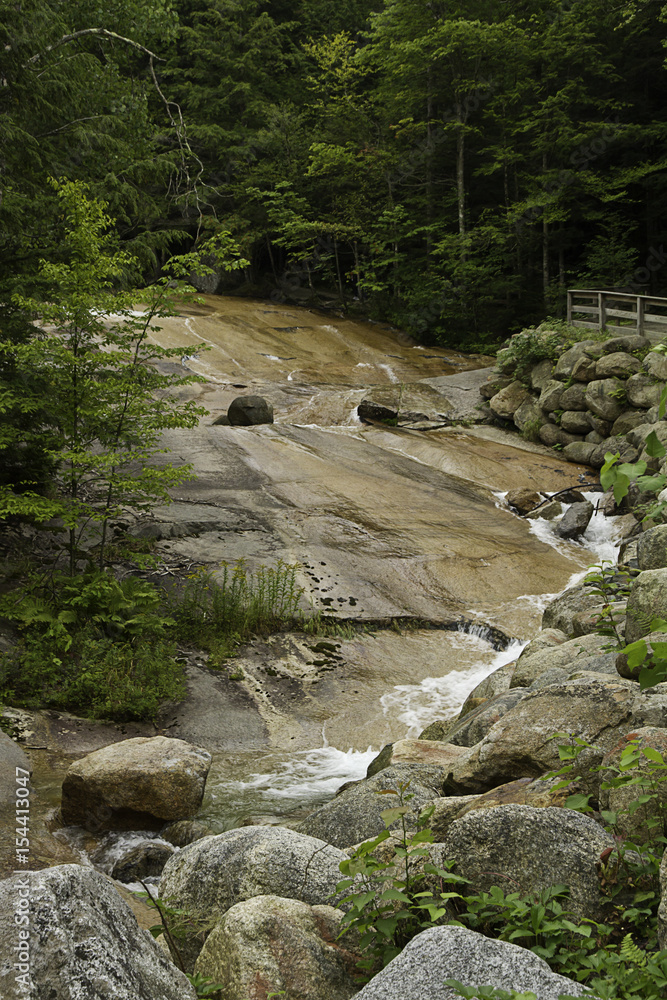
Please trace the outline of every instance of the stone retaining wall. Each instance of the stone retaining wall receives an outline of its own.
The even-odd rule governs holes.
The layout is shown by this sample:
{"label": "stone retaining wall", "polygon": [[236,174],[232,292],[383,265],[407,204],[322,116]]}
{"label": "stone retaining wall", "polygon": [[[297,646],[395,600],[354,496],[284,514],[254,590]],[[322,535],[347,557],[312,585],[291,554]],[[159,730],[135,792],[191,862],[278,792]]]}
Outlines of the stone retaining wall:
{"label": "stone retaining wall", "polygon": [[549,446],[559,447],[568,460],[599,468],[604,464],[606,452],[620,452],[622,461],[633,462],[640,458],[647,460],[649,467],[657,470],[657,464],[644,453],[644,443],[651,430],[655,430],[659,439],[667,446],[667,422],[658,416],[660,396],[667,383],[667,357],[646,338],[634,335],[612,337],[605,341],[584,340],[564,351],[555,363],[549,360],[538,361],[520,380],[516,376],[517,361],[500,361],[496,370],[481,390],[493,416],[504,421],[512,421],[519,431]]}

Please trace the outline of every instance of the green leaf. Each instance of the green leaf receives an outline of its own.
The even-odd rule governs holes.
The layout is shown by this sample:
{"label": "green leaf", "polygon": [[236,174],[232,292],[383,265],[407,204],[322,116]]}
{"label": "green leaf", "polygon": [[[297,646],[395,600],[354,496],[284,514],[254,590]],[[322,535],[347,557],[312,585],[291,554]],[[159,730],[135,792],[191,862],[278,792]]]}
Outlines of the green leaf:
{"label": "green leaf", "polygon": [[664,457],[667,452],[667,450],[657,436],[656,432],[653,429],[647,436],[644,446],[647,453],[650,457],[657,458]]}

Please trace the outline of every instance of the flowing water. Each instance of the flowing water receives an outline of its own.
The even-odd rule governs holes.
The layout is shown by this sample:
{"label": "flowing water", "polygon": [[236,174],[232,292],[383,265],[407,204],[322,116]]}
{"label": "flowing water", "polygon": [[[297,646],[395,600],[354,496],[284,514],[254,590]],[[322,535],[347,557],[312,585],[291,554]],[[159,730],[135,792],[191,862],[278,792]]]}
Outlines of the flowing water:
{"label": "flowing water", "polygon": [[[281,635],[243,649],[234,664],[243,678],[219,701],[218,681],[209,679],[195,710],[176,712],[168,734],[192,740],[215,751],[202,814],[216,831],[247,822],[294,821],[318,803],[327,800],[343,782],[362,777],[369,762],[385,742],[418,734],[430,721],[453,716],[471,689],[493,669],[514,657],[539,626],[543,605],[591,563],[610,555],[609,522],[596,517],[582,543],[556,542],[551,524],[519,518],[504,503],[505,490],[522,486],[554,492],[576,482],[584,470],[565,462],[556,454],[485,427],[441,426],[454,411],[452,387],[466,386],[465,377],[491,361],[443,349],[419,347],[386,328],[269,303],[207,298],[205,303],[163,323],[153,335],[163,346],[188,348],[183,365],[206,380],[182,391],[184,398],[195,398],[211,411],[197,430],[169,432],[171,460],[192,462],[197,479],[179,489],[176,503],[159,517],[209,519],[213,527],[204,533],[160,542],[158,551],[167,566],[217,569],[242,557],[248,566],[296,564],[308,607],[360,624],[400,618],[421,622],[420,628],[358,631],[330,640],[335,651],[318,661],[312,651],[317,638]],[[261,394],[274,404],[275,424],[244,428],[213,425],[237,395]],[[364,396],[431,418],[427,429],[360,424],[356,405]],[[508,647],[498,651],[488,640],[490,627],[504,631]],[[465,631],[451,631],[455,621],[465,622]]]}

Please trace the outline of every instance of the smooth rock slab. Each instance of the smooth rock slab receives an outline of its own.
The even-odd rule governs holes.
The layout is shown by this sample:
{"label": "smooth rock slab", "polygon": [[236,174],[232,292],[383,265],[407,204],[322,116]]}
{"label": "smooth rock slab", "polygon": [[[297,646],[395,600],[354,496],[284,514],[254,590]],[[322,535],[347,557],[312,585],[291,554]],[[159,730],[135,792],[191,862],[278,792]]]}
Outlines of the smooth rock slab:
{"label": "smooth rock slab", "polygon": [[141,828],[141,821],[150,818],[163,821],[187,818],[195,814],[201,805],[212,756],[207,751],[180,740],[163,737],[128,739],[100,749],[75,762],[68,770],[63,783],[61,809],[63,822],[67,825],[81,825],[95,833],[102,830]]}
{"label": "smooth rock slab", "polygon": [[300,901],[264,894],[237,904],[230,908],[208,937],[195,966],[195,972],[222,984],[224,1000],[264,1000],[270,993],[285,990],[291,1000],[349,1000],[359,987],[355,981],[357,955],[347,949],[345,939],[338,941],[343,912],[326,905],[312,907]]}
{"label": "smooth rock slab", "polygon": [[355,996],[353,1000],[460,1000],[460,996],[444,984],[445,979],[454,979],[468,986],[492,985],[506,990],[533,991],[539,1000],[557,1000],[561,993],[580,997],[585,993],[582,985],[552,972],[547,963],[529,950],[507,942],[497,941],[465,928],[445,926],[431,928],[416,936],[393,961],[380,972]]}
{"label": "smooth rock slab", "polygon": [[[147,931],[141,930],[134,915],[107,878],[90,868],[77,865],[62,865],[48,869],[17,875],[0,882],[0,995],[7,1000],[156,1000],[196,1000],[196,994],[186,977],[172,964],[164,951]],[[22,993],[17,990],[14,966],[19,927],[14,920],[15,914],[23,914],[22,892],[29,898],[30,936],[29,989]]]}
{"label": "smooth rock slab", "polygon": [[[273,895],[300,900],[310,905],[330,903],[342,876],[338,865],[347,857],[342,851],[322,841],[286,828],[262,826],[241,828],[197,841],[171,858],[165,867],[160,883],[160,896],[170,900],[178,907],[217,921],[233,904],[261,895]],[[203,942],[198,936],[193,935],[178,945],[191,971]]]}
{"label": "smooth rock slab", "polygon": [[453,822],[447,834],[444,851],[446,857],[455,862],[455,872],[471,881],[464,891],[471,893],[487,891],[496,884],[506,892],[519,892],[523,895],[538,893],[554,885],[563,884],[570,888],[570,896],[563,906],[582,916],[595,919],[600,917],[601,895],[596,865],[602,852],[615,844],[614,840],[592,819],[571,809],[554,807],[538,808],[529,805],[509,804],[470,812]]}

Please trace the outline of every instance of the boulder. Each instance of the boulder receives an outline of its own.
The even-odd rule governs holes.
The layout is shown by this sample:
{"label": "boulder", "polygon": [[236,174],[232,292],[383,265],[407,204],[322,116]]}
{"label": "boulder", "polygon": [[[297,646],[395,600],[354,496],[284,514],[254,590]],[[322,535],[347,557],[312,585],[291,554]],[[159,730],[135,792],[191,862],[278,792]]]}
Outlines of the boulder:
{"label": "boulder", "polygon": [[576,441],[566,445],[563,449],[563,454],[567,460],[574,463],[588,465],[592,464],[591,459],[596,450],[596,443],[587,441]]}
{"label": "boulder", "polygon": [[261,396],[250,395],[235,398],[229,406],[227,414],[231,426],[248,426],[274,423],[273,405]]}
{"label": "boulder", "polygon": [[667,525],[657,525],[642,533],[638,538],[637,557],[640,570],[647,570],[667,568]]}
{"label": "boulder", "polygon": [[488,401],[502,389],[506,388],[514,380],[511,376],[494,373],[480,387],[479,391],[482,398]]}
{"label": "boulder", "polygon": [[381,791],[387,789],[397,789],[400,783],[410,782],[409,790],[413,797],[410,802],[411,822],[415,823],[416,815],[427,802],[442,794],[445,780],[454,760],[468,752],[462,749],[458,755],[451,746],[448,752],[449,765],[443,767],[430,764],[401,763],[393,765],[347,789],[335,798],[317,809],[298,826],[299,831],[312,837],[317,837],[340,848],[346,847],[377,836],[385,827],[380,815],[382,811],[397,803],[393,796],[377,795]]}
{"label": "boulder", "polygon": [[[147,931],[141,930],[133,913],[107,878],[89,867],[69,864],[12,876],[0,883],[0,995],[7,998],[22,997],[40,1000],[196,1000],[196,992],[187,979],[171,962],[165,952]],[[25,940],[20,937],[23,926],[15,922],[15,917],[29,916],[29,960],[22,964],[22,953],[14,950]],[[14,963],[19,961],[18,975],[25,975],[26,990],[16,990],[21,986]]]}
{"label": "boulder", "polygon": [[601,440],[611,435],[612,422],[605,420],[589,411],[588,414],[588,418],[591,429],[599,435]]}
{"label": "boulder", "polygon": [[360,956],[347,949],[345,940],[338,940],[343,912],[326,905],[311,906],[301,901],[270,895],[261,895],[234,905],[225,914],[208,937],[195,965],[195,973],[221,984],[225,1000],[266,1000],[267,994],[284,990],[291,1000],[349,1000],[358,989],[356,962]]}
{"label": "boulder", "polygon": [[660,351],[652,351],[645,355],[642,367],[652,377],[663,382],[667,382],[667,356]]}
{"label": "boulder", "polygon": [[652,631],[651,623],[654,618],[667,618],[667,567],[649,570],[644,570],[635,578],[628,598],[625,628],[626,643],[631,643],[647,635]]}
{"label": "boulder", "polygon": [[573,540],[578,538],[583,535],[587,528],[593,513],[593,504],[588,501],[581,503],[572,504],[556,527],[556,534],[561,538]]}
{"label": "boulder", "polygon": [[[617,777],[622,753],[631,742],[641,749],[656,750],[667,762],[667,730],[662,728],[642,727],[624,737],[604,755],[602,762],[602,782],[599,801],[601,809],[614,811],[617,815],[615,827],[617,832],[634,843],[645,843],[663,832],[661,821],[657,829],[649,822],[659,817],[667,807],[667,784],[664,780],[664,771],[651,765],[648,759],[641,753],[636,768],[625,772],[626,777],[633,779],[633,784],[609,788],[603,787]],[[655,793],[656,798],[636,808],[640,794]],[[642,778],[646,781],[643,787],[636,783],[636,778]]]}
{"label": "boulder", "polygon": [[596,377],[596,363],[595,359],[584,355],[576,361],[572,369],[571,378],[576,381],[581,383],[585,383],[589,382]]}
{"label": "boulder", "polygon": [[545,423],[539,428],[539,437],[541,442],[547,446],[551,447],[558,445],[565,446],[579,439],[575,436],[568,433],[555,424]]}
{"label": "boulder", "polygon": [[633,353],[637,352],[641,353],[651,346],[651,342],[649,338],[633,334],[625,334],[610,338],[602,344],[604,354],[619,352]]}
{"label": "boulder", "polygon": [[587,411],[587,407],[585,395],[585,386],[580,383],[576,383],[567,388],[563,389],[558,409],[565,411]]}
{"label": "boulder", "polygon": [[452,979],[471,987],[490,985],[506,990],[532,991],[539,1000],[557,1000],[561,994],[584,996],[584,986],[552,972],[546,962],[529,950],[511,943],[498,941],[462,927],[440,926],[423,931],[410,941],[405,948],[356,995],[352,1000],[460,1000],[459,994],[445,984],[445,980]]}
{"label": "boulder", "polygon": [[647,414],[645,410],[628,409],[623,411],[620,415],[614,422],[611,429],[611,435],[617,437],[623,437],[634,428],[646,422],[647,418]]}
{"label": "boulder", "polygon": [[590,656],[601,652],[603,647],[610,641],[607,636],[591,635],[560,642],[556,645],[539,647],[534,640],[524,650],[519,657],[509,687],[527,687],[548,670],[554,668],[566,668],[571,672],[579,666],[578,661],[584,661]]}
{"label": "boulder", "polygon": [[440,767],[447,771],[460,754],[449,741],[445,742],[435,740],[403,739],[391,744],[387,744],[380,753],[369,765],[367,771],[367,779],[396,764],[422,764]]}
{"label": "boulder", "polygon": [[538,429],[547,420],[547,416],[544,411],[540,408],[538,401],[532,396],[528,395],[515,411],[513,417],[513,421],[518,430],[525,434],[529,438],[536,437]]}
{"label": "boulder", "polygon": [[174,848],[167,844],[149,840],[136,846],[122,856],[114,865],[111,873],[113,878],[124,883],[134,883],[149,877],[160,875],[167,862],[174,852]]}
{"label": "boulder", "polygon": [[145,738],[141,737],[110,745],[88,755],[70,766],[63,781],[61,813],[65,825],[80,825],[93,832],[112,829],[134,829],[162,825],[156,821],[181,819],[192,816],[200,807],[212,756],[207,751],[180,740],[163,737]]}
{"label": "boulder", "polygon": [[593,819],[571,809],[554,807],[538,808],[528,805],[508,804],[489,809],[469,812],[454,822],[447,833],[444,852],[447,858],[454,861],[454,871],[471,881],[465,892],[474,893],[488,891],[494,884],[505,890],[531,896],[560,883],[570,889],[567,906],[580,916],[595,919],[600,918],[601,896],[596,865],[602,852],[615,846],[614,840]]}
{"label": "boulder", "polygon": [[556,628],[565,633],[569,638],[574,635],[573,619],[578,613],[589,611],[597,607],[600,599],[591,589],[582,583],[565,591],[551,602],[544,611],[542,619],[542,628]]}
{"label": "boulder", "polygon": [[601,468],[605,461],[606,453],[619,454],[621,462],[627,462],[631,463],[637,460],[639,453],[637,448],[629,441],[627,437],[614,437],[613,436],[604,439],[596,448],[596,450],[591,454],[590,464],[596,468]]}
{"label": "boulder", "polygon": [[620,737],[640,724],[662,725],[661,719],[667,718],[667,707],[664,696],[657,688],[650,689],[657,694],[651,699],[640,697],[637,685],[630,681],[588,674],[583,678],[558,683],[529,693],[494,725],[480,743],[464,752],[447,779],[446,789],[449,794],[468,794],[487,791],[499,784],[521,777],[536,778],[561,766],[558,748],[559,740],[553,738],[556,733],[573,733],[594,745],[581,753],[577,766],[589,790],[595,791],[600,778],[593,769],[599,764],[605,751],[615,744]]}
{"label": "boulder", "polygon": [[[616,654],[615,659],[615,668],[619,675],[627,679],[638,681],[640,672],[643,665],[632,667],[629,666],[627,654],[622,651]],[[650,633],[643,637],[646,643],[648,653],[653,654],[653,642],[667,642],[667,633],[658,631]]]}
{"label": "boulder", "polygon": [[614,421],[626,407],[623,398],[624,383],[615,379],[592,380],[588,385],[586,391],[586,401],[587,407],[591,412],[605,420]]}
{"label": "boulder", "polygon": [[641,363],[638,358],[626,352],[619,351],[606,354],[596,362],[595,371],[595,378],[600,379],[615,378],[626,379],[640,371],[642,367]]}
{"label": "boulder", "polygon": [[513,685],[512,690],[508,690],[484,702],[457,720],[450,729],[446,738],[447,744],[459,747],[472,747],[482,739],[493,725],[522,699],[527,692],[525,688],[517,687]]}
{"label": "boulder", "polygon": [[[459,713],[458,719],[461,719],[480,705],[509,689],[516,661],[511,661],[498,668],[482,680],[470,693],[466,699]],[[451,720],[448,724],[447,734],[449,732],[457,720]],[[441,740],[447,735],[443,732]]]}
{"label": "boulder", "polygon": [[531,389],[535,392],[541,392],[551,379],[554,365],[552,361],[548,359],[543,359],[534,366],[530,371],[528,376]]}
{"label": "boulder", "polygon": [[526,399],[529,395],[529,390],[522,382],[515,380],[505,388],[501,390],[488,401],[492,412],[498,417],[505,420],[511,420],[519,407]]}
{"label": "boulder", "polygon": [[16,799],[17,777],[28,778],[32,773],[32,766],[25,753],[4,731],[0,730],[0,807],[13,803]]}
{"label": "boulder", "polygon": [[541,390],[538,402],[541,409],[546,412],[553,412],[561,408],[560,404],[562,395],[565,391],[562,381],[552,379],[545,383]]}
{"label": "boulder", "polygon": [[[526,517],[533,519],[538,518],[542,518],[546,520],[554,520],[560,517],[563,512],[562,506],[557,500],[546,503],[538,509],[527,513]],[[568,445],[564,450],[565,454],[567,448],[576,447],[578,443],[572,445]]]}
{"label": "boulder", "polygon": [[531,511],[535,507],[543,502],[544,498],[541,494],[533,490],[523,488],[509,491],[506,496],[506,500],[507,504],[515,509],[519,514],[524,515]]}
{"label": "boulder", "polygon": [[663,387],[662,383],[655,380],[654,376],[644,372],[639,372],[628,379],[626,383],[626,394],[628,403],[631,407],[642,408],[646,410],[658,405]]}
{"label": "boulder", "polygon": [[428,822],[428,826],[437,842],[445,842],[449,829],[455,820],[472,811],[494,808],[501,805],[515,804],[528,805],[538,808],[555,807],[563,807],[568,796],[578,790],[578,786],[572,782],[564,788],[556,789],[561,779],[537,780],[529,778],[522,778],[501,785],[481,795],[455,796],[439,798],[433,802],[434,810]]}
{"label": "boulder", "polygon": [[576,434],[588,434],[590,430],[588,416],[586,412],[571,410],[567,410],[562,413],[560,423],[561,428],[569,433]]}
{"label": "boulder", "polygon": [[199,820],[180,820],[169,824],[160,830],[160,836],[166,841],[177,847],[183,847],[188,845],[199,839],[212,834],[211,830],[207,823]]}
{"label": "boulder", "polygon": [[364,399],[357,405],[357,414],[360,420],[365,422],[395,420],[398,416],[397,410],[373,401],[369,399]]}
{"label": "boulder", "polygon": [[[310,905],[330,903],[341,877],[339,866],[347,855],[322,841],[282,827],[261,826],[240,828],[198,841],[174,855],[166,865],[160,883],[160,896],[176,906],[209,921],[209,929],[233,904],[262,895],[273,895],[300,900]],[[192,933],[178,944],[188,971],[192,969],[203,943],[202,934]]]}
{"label": "boulder", "polygon": [[572,378],[575,367],[581,358],[588,359],[594,355],[598,356],[597,351],[598,348],[595,341],[581,341],[570,348],[561,354],[554,369],[554,378],[565,382]]}

